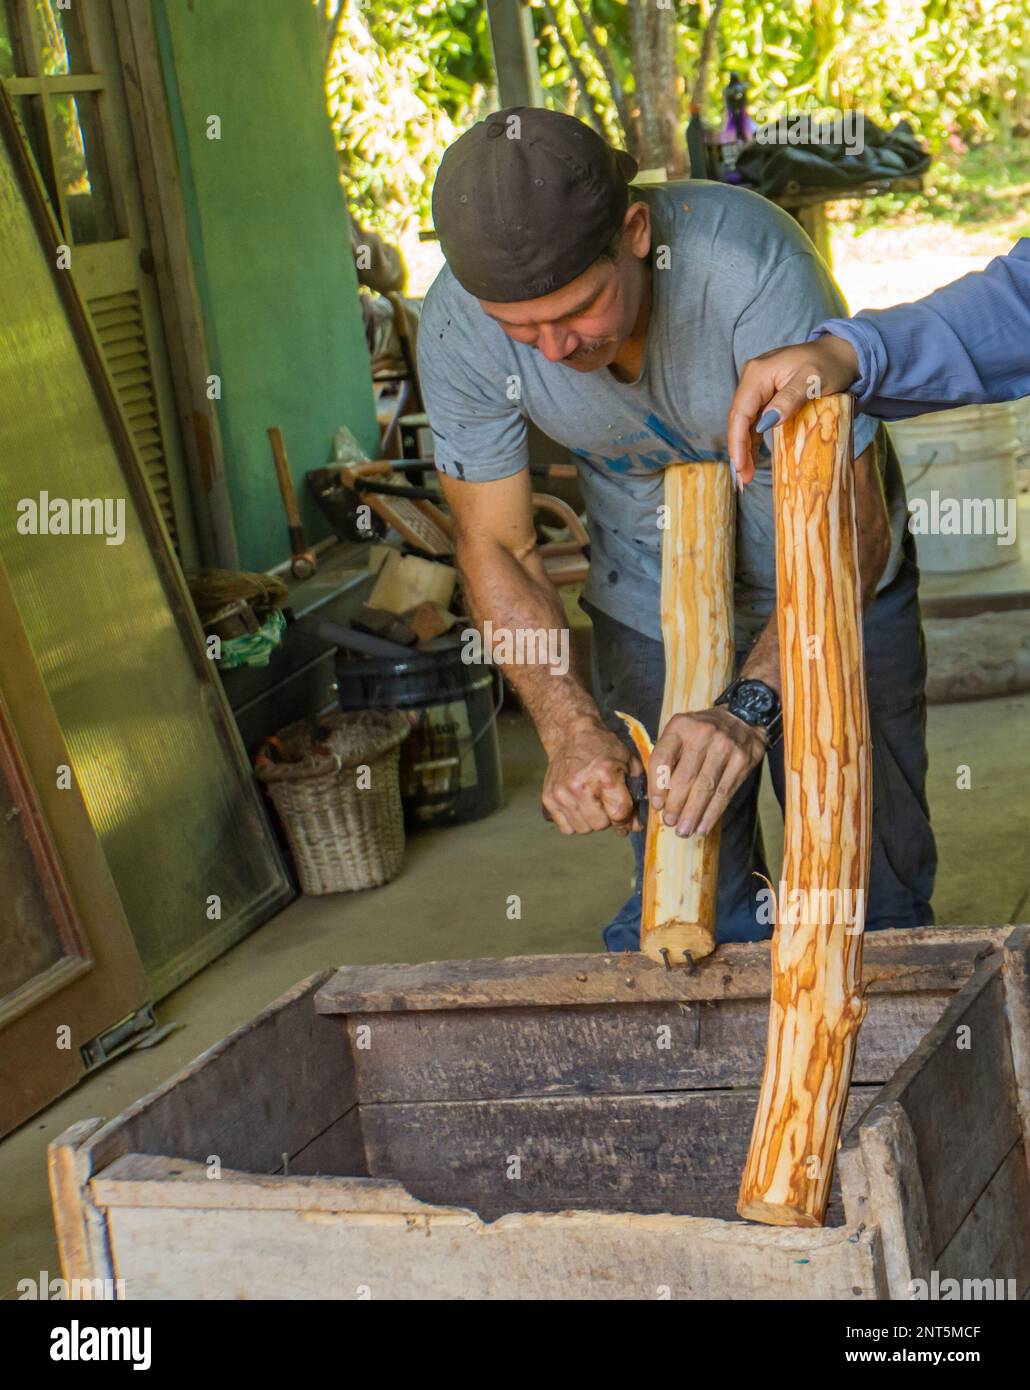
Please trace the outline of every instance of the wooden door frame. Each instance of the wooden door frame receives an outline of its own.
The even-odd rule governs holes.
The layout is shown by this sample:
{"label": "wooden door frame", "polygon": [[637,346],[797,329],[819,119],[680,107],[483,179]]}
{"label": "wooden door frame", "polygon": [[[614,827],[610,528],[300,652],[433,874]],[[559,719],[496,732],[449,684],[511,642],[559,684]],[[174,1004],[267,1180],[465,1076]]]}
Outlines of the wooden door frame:
{"label": "wooden door frame", "polygon": [[194,507],[197,541],[203,564],[238,570],[239,555],[217,411],[207,392],[211,369],[203,315],[193,267],[179,166],[169,113],[162,66],[149,0],[107,0],[122,67],[121,74],[151,251],[184,453]]}
{"label": "wooden door frame", "polygon": [[[25,839],[46,908],[55,927],[61,954],[58,960],[24,981],[0,999],[0,1030],[8,1026],[58,989],[92,968],[90,946],[72,901],[52,833],[42,809],[38,792],[24,755],[16,721],[0,686],[0,785],[14,796],[14,805],[5,813],[8,819],[17,818],[19,830]],[[10,617],[9,605],[2,608],[2,620],[18,621]],[[9,651],[5,632],[0,629],[0,640],[5,642],[4,651]]]}
{"label": "wooden door frame", "polygon": [[[44,74],[40,68],[37,31],[38,19],[34,18],[24,0],[12,0],[9,12],[13,21],[13,30],[24,65],[29,73],[3,79],[7,89],[14,97],[29,97],[37,99],[50,146],[50,168],[54,178],[52,194],[60,221],[70,230],[71,222],[65,189],[61,185],[54,159],[54,120],[51,104],[54,98],[63,95],[74,97],[81,94],[99,95],[104,91],[105,83],[103,76],[96,73],[70,72],[66,74]],[[123,191],[116,172],[110,168],[105,148],[103,152],[105,181],[112,200],[112,210],[115,220],[124,225]],[[74,22],[84,41],[88,43],[85,26],[85,11],[75,14]]]}
{"label": "wooden door frame", "polygon": [[[0,563],[0,702],[9,714],[11,751],[35,802],[59,894],[66,906],[66,919],[59,932],[67,955],[35,980],[0,1019],[3,1097],[0,1134],[16,1127],[75,1084],[91,1068],[81,1050],[96,1037],[147,1005],[151,996],[146,977],[117,889],[74,776],[66,789],[58,786],[58,768],[72,765],[67,746],[22,623],[4,566]],[[68,1026],[71,1046],[59,1048],[57,1029]],[[53,1057],[41,1064],[42,1048],[53,1050]]]}

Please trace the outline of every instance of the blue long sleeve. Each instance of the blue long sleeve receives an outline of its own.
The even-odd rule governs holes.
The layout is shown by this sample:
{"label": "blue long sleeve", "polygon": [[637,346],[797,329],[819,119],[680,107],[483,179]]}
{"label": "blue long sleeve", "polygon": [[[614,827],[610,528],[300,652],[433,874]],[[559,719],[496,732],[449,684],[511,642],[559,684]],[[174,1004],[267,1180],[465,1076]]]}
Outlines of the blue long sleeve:
{"label": "blue long sleeve", "polygon": [[881,310],[865,310],[851,319],[828,319],[813,329],[809,339],[831,334],[852,343],[858,357],[860,376],[851,389],[860,411],[882,419],[897,419],[961,405],[1004,401],[1030,395],[1030,238],[1022,238],[1006,256],[994,259],[983,272],[969,274],[918,301]]}

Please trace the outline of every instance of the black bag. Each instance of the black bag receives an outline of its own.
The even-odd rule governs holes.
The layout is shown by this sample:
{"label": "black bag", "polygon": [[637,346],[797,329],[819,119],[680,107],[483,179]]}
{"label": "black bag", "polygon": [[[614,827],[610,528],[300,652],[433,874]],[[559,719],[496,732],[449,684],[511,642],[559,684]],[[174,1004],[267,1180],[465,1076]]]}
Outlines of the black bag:
{"label": "black bag", "polygon": [[889,132],[863,116],[863,148],[860,153],[851,153],[843,142],[794,144],[749,142],[739,155],[736,166],[743,184],[770,198],[807,189],[838,189],[842,190],[879,179],[922,174],[929,166],[930,157],[917,141],[908,122],[902,120]]}

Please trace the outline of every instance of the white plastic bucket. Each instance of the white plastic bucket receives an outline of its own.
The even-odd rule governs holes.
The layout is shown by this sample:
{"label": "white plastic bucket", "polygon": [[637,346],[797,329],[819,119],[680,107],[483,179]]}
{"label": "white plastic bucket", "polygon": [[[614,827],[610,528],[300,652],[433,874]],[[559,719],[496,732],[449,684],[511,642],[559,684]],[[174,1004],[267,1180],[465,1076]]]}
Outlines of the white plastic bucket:
{"label": "white plastic bucket", "polygon": [[1009,403],[1012,416],[1017,443],[1017,467],[1027,465],[1030,461],[1030,395]]}
{"label": "white plastic bucket", "polygon": [[902,467],[908,501],[910,528],[916,538],[920,568],[931,573],[961,572],[995,567],[1019,559],[1017,472],[1018,444],[1011,405],[968,406],[891,423],[890,428]]}

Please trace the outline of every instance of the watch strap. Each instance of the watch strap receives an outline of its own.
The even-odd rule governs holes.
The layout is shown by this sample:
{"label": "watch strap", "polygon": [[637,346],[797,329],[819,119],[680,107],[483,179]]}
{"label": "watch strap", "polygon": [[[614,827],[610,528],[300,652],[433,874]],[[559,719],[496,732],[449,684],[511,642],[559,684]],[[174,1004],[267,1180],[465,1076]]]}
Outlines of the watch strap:
{"label": "watch strap", "polygon": [[[734,716],[753,727],[762,728],[767,734],[768,746],[772,747],[782,739],[782,698],[766,683],[756,678],[736,677],[714,702],[716,706],[725,705]],[[745,681],[763,686],[775,697],[777,707],[774,713],[766,720],[758,720],[748,717],[748,713],[738,707],[734,708],[734,698],[739,688]]]}

